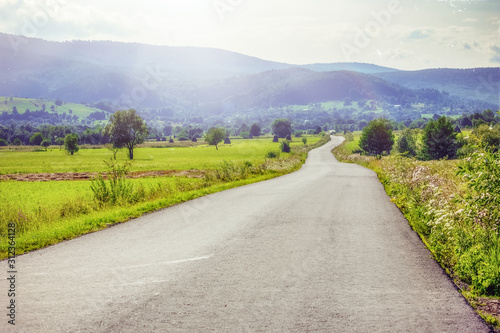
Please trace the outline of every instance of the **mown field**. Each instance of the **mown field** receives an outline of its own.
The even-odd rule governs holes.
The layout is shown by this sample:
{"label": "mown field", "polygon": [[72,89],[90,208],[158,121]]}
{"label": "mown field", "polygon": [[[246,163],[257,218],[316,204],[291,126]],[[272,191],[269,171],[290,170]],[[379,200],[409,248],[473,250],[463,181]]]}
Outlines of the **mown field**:
{"label": "mown field", "polygon": [[[135,158],[130,165],[129,171],[176,170],[201,170],[195,177],[153,177],[134,179],[121,179],[126,189],[124,195],[108,200],[98,200],[93,185],[101,191],[111,189],[110,180],[60,181],[26,182],[14,181],[0,181],[0,260],[7,257],[8,223],[16,223],[16,250],[19,254],[92,232],[152,211],[211,193],[275,177],[295,170],[301,166],[309,150],[325,142],[328,137],[310,136],[306,146],[297,138],[292,144],[292,153],[279,153],[280,143],[273,143],[272,139],[234,140],[231,145],[221,145],[217,151],[215,147],[202,144],[191,147],[137,148],[134,152]],[[55,147],[46,151],[19,151],[8,149],[0,149],[0,174],[27,173],[106,172],[111,171],[103,161],[112,162],[113,153],[108,149],[83,149],[71,156]],[[119,151],[115,166],[123,166],[129,162],[124,151]],[[278,158],[266,158],[270,151],[280,154]]]}
{"label": "mown field", "polygon": [[[129,171],[174,170],[209,169],[213,168],[222,160],[230,160],[236,162],[249,161],[253,163],[264,163],[267,152],[272,151],[279,152],[279,143],[272,143],[272,138],[248,140],[238,139],[232,141],[231,145],[220,145],[217,151],[215,147],[202,144],[192,147],[171,147],[166,144],[164,148],[142,148],[134,150],[134,161]],[[27,173],[51,173],[74,172],[96,172],[103,171],[104,160],[109,160],[114,154],[107,148],[95,149],[82,149],[72,156],[54,145],[47,151],[19,151],[16,147],[0,148],[0,174]],[[127,152],[123,149],[117,156],[119,161],[127,161]],[[319,141],[319,137],[310,136],[307,144],[313,144]],[[299,147],[304,145],[297,137],[291,145]]]}

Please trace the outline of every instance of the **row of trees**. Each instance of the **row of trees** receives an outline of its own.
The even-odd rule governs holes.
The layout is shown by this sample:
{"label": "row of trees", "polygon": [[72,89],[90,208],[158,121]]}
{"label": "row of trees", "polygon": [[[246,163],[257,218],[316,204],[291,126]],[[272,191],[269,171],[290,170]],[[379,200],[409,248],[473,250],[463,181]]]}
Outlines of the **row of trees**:
{"label": "row of trees", "polygon": [[[470,144],[464,139],[458,136],[460,129],[452,123],[452,120],[444,116],[429,121],[423,130],[421,136],[419,130],[408,128],[403,131],[396,142],[391,123],[385,119],[377,119],[372,121],[363,129],[359,144],[360,147],[366,154],[380,156],[385,153],[389,154],[393,148],[395,143],[398,152],[424,160],[436,160],[446,158],[452,159],[461,156],[467,155]],[[480,123],[474,130],[473,134],[490,149],[495,151],[499,149],[500,145],[500,124],[491,124]]]}
{"label": "row of trees", "polygon": [[[131,109],[130,110],[118,111],[111,115],[108,125],[103,128],[100,127],[95,130],[86,129],[83,134],[88,137],[95,135],[100,135],[107,138],[115,149],[128,148],[129,159],[133,159],[134,153],[134,149],[137,145],[142,143],[147,139],[149,132],[146,122],[139,116],[135,110]],[[66,128],[51,127],[49,131],[37,132],[32,135],[29,140],[31,145],[40,145],[47,148],[52,142],[47,137],[57,132],[56,138],[54,143],[62,146],[64,144],[67,151],[72,154],[79,150],[78,144],[79,136]],[[218,144],[228,137],[226,129],[214,127],[209,129],[205,135],[205,139],[210,145],[214,145],[218,150]],[[277,119],[272,124],[273,132],[278,137],[283,138],[291,136],[292,132],[292,125],[290,121],[286,119]],[[257,124],[253,124],[249,129],[249,135],[261,136],[261,127]],[[7,141],[4,139],[0,139],[0,145],[6,145]],[[200,134],[198,130],[195,130],[196,135]]]}

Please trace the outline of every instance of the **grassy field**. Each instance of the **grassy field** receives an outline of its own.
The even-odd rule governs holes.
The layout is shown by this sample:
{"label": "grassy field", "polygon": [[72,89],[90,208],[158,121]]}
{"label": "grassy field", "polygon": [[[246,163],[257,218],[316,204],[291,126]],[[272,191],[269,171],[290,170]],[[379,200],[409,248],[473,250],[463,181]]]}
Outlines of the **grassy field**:
{"label": "grassy field", "polygon": [[[133,171],[212,169],[222,160],[229,160],[237,162],[249,161],[253,163],[263,163],[268,151],[279,151],[279,143],[273,143],[271,139],[255,139],[251,140],[235,140],[229,145],[221,145],[217,151],[214,146],[200,145],[193,147],[180,148],[176,147],[156,148],[142,148],[134,150],[134,159],[131,169]],[[97,172],[102,171],[104,165],[103,161],[108,160],[113,156],[112,152],[106,148],[98,149],[82,149],[72,156],[58,148],[54,147],[47,151],[29,152],[18,151],[13,148],[6,148],[0,149],[0,174],[27,173],[52,173],[75,172]],[[127,152],[124,150],[118,153],[118,160],[127,161]],[[319,141],[320,137],[308,137],[308,144],[312,145]],[[300,147],[304,144],[298,140],[292,141],[292,146]]]}
{"label": "grassy field", "polygon": [[[279,143],[273,143],[270,139],[234,140],[233,144],[223,146],[216,150],[214,146],[203,145],[181,148],[136,148],[135,158],[129,171],[176,170],[203,170],[204,178],[170,177],[156,177],[124,180],[128,187],[126,194],[115,202],[98,201],[94,192],[91,188],[93,181],[56,181],[34,182],[0,181],[0,260],[7,257],[7,236],[9,223],[16,223],[16,249],[19,254],[75,237],[88,232],[96,231],[116,223],[123,222],[148,212],[208,194],[234,187],[268,179],[293,171],[300,167],[305,159],[308,150],[327,141],[318,137],[308,137],[308,145],[304,146],[302,142],[293,142],[292,153],[281,153],[279,158],[266,159],[268,151],[279,152]],[[0,150],[0,167],[3,174],[16,172],[33,173],[98,172],[108,171],[103,160],[110,160],[112,153],[107,149],[84,149],[72,156],[66,154],[58,149],[41,152],[12,151],[7,149]],[[128,161],[123,151],[115,163],[120,165]],[[110,181],[103,181],[108,187]]]}
{"label": "grassy field", "polygon": [[42,109],[42,105],[45,105],[46,112],[51,112],[51,107],[54,106],[56,112],[59,114],[65,113],[69,115],[71,109],[72,115],[76,115],[80,118],[85,118],[89,115],[94,112],[102,112],[102,110],[94,108],[91,108],[81,104],[69,103],[65,103],[60,106],[55,105],[55,101],[46,100],[42,99],[20,98],[13,98],[10,101],[10,97],[0,97],[0,112],[12,113],[14,105],[16,107],[18,112],[22,114],[28,109],[33,112],[34,111]]}

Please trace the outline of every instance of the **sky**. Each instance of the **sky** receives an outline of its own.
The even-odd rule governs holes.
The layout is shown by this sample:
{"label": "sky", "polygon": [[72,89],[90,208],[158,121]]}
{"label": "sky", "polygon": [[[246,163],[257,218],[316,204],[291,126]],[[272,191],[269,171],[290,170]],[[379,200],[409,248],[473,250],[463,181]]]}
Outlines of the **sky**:
{"label": "sky", "polygon": [[349,62],[361,62],[402,69],[496,67],[500,66],[500,0],[161,0],[120,0],[0,0],[0,32],[15,34],[55,41],[76,40],[105,40],[175,46],[194,46],[219,48],[269,60],[294,64]]}

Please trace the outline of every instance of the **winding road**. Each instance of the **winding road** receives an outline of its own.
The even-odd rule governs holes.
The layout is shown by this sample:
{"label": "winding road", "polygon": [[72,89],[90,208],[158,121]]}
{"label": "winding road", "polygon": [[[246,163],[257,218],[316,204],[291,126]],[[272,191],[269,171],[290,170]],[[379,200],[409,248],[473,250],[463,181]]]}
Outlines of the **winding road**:
{"label": "winding road", "polygon": [[[342,140],[333,136],[331,142],[311,152],[305,165],[297,172],[267,181],[214,194],[150,214],[130,222],[18,257],[17,266],[16,326],[7,324],[7,301],[8,280],[0,281],[2,317],[0,332],[303,332],[489,332],[488,328],[466,302],[385,193],[374,172],[357,165],[339,163],[329,151]],[[1,275],[8,271],[5,261],[0,263]]]}

